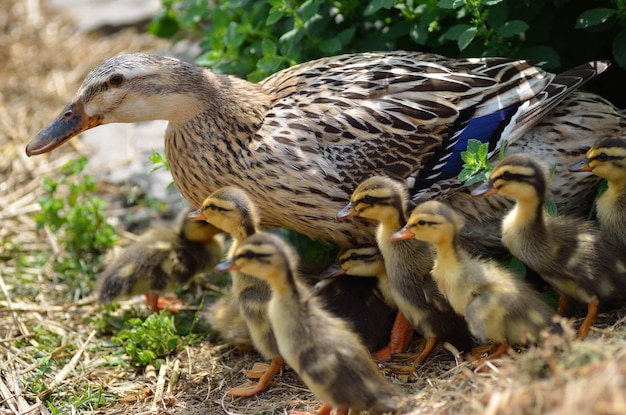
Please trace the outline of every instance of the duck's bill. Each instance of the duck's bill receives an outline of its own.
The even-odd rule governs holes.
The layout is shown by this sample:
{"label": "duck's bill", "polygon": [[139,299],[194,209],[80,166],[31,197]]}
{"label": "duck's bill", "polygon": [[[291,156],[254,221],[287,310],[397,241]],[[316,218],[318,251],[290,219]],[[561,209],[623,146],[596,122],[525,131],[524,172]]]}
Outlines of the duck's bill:
{"label": "duck's bill", "polygon": [[413,238],[416,235],[408,229],[407,228],[403,228],[392,234],[391,238],[391,241],[396,241],[405,240]]}
{"label": "duck's bill", "polygon": [[476,197],[480,197],[487,196],[495,194],[497,194],[497,189],[493,187],[493,183],[489,180],[477,187],[471,192],[471,196]]}
{"label": "duck's bill", "polygon": [[203,213],[203,210],[204,209],[200,208],[192,211],[187,214],[187,218],[191,220],[199,221],[203,221],[207,220]]}
{"label": "duck's bill", "polygon": [[85,112],[82,103],[71,103],[61,112],[57,118],[41,131],[37,135],[34,139],[30,141],[26,147],[26,154],[30,156],[42,154],[49,152],[60,146],[65,142],[82,132],[95,127],[102,123],[102,118],[95,116],[90,117]]}
{"label": "duck's bill", "polygon": [[335,219],[341,220],[342,219],[359,216],[359,214],[354,208],[353,204],[349,203],[342,209],[336,214]]}
{"label": "duck's bill", "polygon": [[216,265],[214,269],[215,272],[221,272],[236,271],[240,269],[240,267],[236,265],[234,259],[230,259],[222,262]]}
{"label": "duck's bill", "polygon": [[572,164],[567,168],[571,172],[591,172],[591,169],[589,163],[589,159],[585,158],[573,164]]}
{"label": "duck's bill", "polygon": [[346,270],[344,270],[339,262],[338,262],[328,267],[325,271],[321,273],[320,278],[325,279],[338,277],[346,274]]}

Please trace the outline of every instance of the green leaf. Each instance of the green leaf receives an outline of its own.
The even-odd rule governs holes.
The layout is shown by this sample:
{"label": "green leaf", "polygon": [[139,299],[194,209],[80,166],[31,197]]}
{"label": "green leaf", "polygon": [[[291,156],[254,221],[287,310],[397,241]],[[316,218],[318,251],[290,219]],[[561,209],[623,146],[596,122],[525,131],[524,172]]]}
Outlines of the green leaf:
{"label": "green leaf", "polygon": [[514,257],[511,257],[511,259],[508,265],[508,269],[521,278],[525,278],[526,274],[526,266],[518,259]]}
{"label": "green leaf", "polygon": [[321,51],[328,54],[331,54],[341,50],[342,46],[340,41],[336,38],[332,38],[330,39],[326,39],[320,42],[319,45]]}
{"label": "green leaf", "polygon": [[272,73],[279,69],[282,62],[282,58],[274,55],[275,56],[265,56],[257,61],[257,66],[262,72],[267,73]]}
{"label": "green leaf", "polygon": [[465,5],[465,1],[463,0],[440,0],[437,4],[438,7],[444,9],[456,9]]}
{"label": "green leaf", "polygon": [[617,64],[622,68],[626,69],[626,29],[622,29],[613,40],[612,49],[613,55]]}
{"label": "green leaf", "polygon": [[545,203],[544,209],[548,215],[552,217],[556,217],[558,214],[558,210],[555,202],[550,200]]}
{"label": "green leaf", "polygon": [[484,144],[478,140],[474,139],[469,139],[467,143],[467,151],[478,156],[481,146],[485,145]]}
{"label": "green leaf", "polygon": [[468,179],[463,185],[468,187],[473,185],[474,184],[485,181],[488,177],[486,173],[482,171],[482,173],[477,174]]}
{"label": "green leaf", "polygon": [[415,23],[411,28],[409,32],[409,35],[414,42],[421,45],[425,45],[428,39],[428,27],[419,23]]}
{"label": "green leaf", "polygon": [[616,13],[616,9],[602,8],[596,8],[594,9],[587,10],[580,15],[576,21],[575,28],[586,28],[599,25],[604,23]]}
{"label": "green leaf", "polygon": [[263,39],[262,42],[262,51],[264,56],[273,56],[277,54],[277,47],[275,43],[272,40],[268,39]]}
{"label": "green leaf", "polygon": [[477,28],[475,27],[470,27],[460,34],[457,40],[458,48],[462,51],[472,42],[475,37],[477,33]]}
{"label": "green leaf", "polygon": [[278,21],[284,16],[284,12],[280,10],[272,8],[269,12],[268,16],[266,20],[266,24],[267,26],[271,26],[272,25]]}
{"label": "green leaf", "polygon": [[492,6],[500,3],[505,0],[484,0],[482,3],[483,5],[488,6]]}
{"label": "green leaf", "polygon": [[496,33],[506,38],[514,36],[522,33],[526,31],[529,27],[527,23],[521,20],[514,20],[507,22],[501,26],[496,29]]}
{"label": "green leaf", "polygon": [[372,0],[366,7],[363,13],[364,16],[368,16],[372,15],[378,11],[383,8],[390,9],[394,4],[396,0]]}
{"label": "green leaf", "polygon": [[343,30],[337,35],[337,39],[339,40],[342,45],[346,45],[350,42],[351,42],[354,37],[354,36],[356,29],[355,27],[351,27],[351,28]]}
{"label": "green leaf", "polygon": [[158,37],[163,38],[170,38],[174,36],[178,31],[180,27],[176,18],[169,13],[158,16],[159,17],[155,16],[155,18],[148,27],[148,32]]}
{"label": "green leaf", "polygon": [[317,14],[319,7],[319,3],[313,0],[307,0],[298,8],[298,12],[303,21],[307,21]]}
{"label": "green leaf", "polygon": [[489,12],[487,18],[487,23],[492,27],[499,27],[503,25],[506,21],[508,16],[508,6],[506,2],[502,2],[489,8]]}
{"label": "green leaf", "polygon": [[446,39],[453,40],[457,40],[460,36],[463,33],[468,30],[471,26],[467,24],[459,24],[451,27],[444,33],[443,37]]}

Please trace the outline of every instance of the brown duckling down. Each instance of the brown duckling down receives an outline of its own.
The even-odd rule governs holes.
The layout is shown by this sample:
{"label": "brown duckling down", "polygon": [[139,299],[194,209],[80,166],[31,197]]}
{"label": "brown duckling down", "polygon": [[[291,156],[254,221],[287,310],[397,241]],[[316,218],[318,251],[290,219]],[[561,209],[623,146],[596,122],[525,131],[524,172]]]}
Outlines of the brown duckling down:
{"label": "brown duckling down", "polygon": [[108,303],[121,296],[131,296],[145,293],[148,305],[155,312],[159,310],[158,301],[159,294],[173,291],[175,287],[186,283],[199,273],[210,270],[223,256],[223,239],[219,234],[220,230],[209,224],[187,220],[186,216],[187,212],[183,212],[177,220],[175,227],[155,227],[144,232],[137,241],[128,246],[114,259],[110,262],[99,276],[99,300],[103,303]]}
{"label": "brown duckling down", "polygon": [[231,259],[217,266],[216,271],[237,270],[263,279],[271,284],[273,293],[268,309],[269,318],[279,346],[280,352],[290,366],[295,370],[317,398],[326,403],[318,414],[330,414],[332,407],[338,408],[338,413],[346,414],[349,408],[356,411],[368,410],[377,413],[401,411],[404,404],[400,390],[385,379],[372,360],[368,351],[345,321],[334,316],[323,308],[318,299],[302,281],[298,273],[298,259],[289,245],[276,235],[258,232],[239,245]]}
{"label": "brown duckling down", "polygon": [[452,209],[437,201],[429,201],[417,206],[408,219],[407,225],[392,236],[393,240],[416,238],[433,244],[436,250],[436,261],[431,275],[456,312],[464,316],[473,335],[481,341],[491,341],[500,346],[492,357],[496,357],[507,349],[508,345],[519,344],[523,345],[540,343],[548,331],[561,332],[561,326],[552,321],[556,314],[531,287],[507,269],[493,261],[479,258],[471,255],[460,245],[460,233],[462,219]]}
{"label": "brown duckling down", "polygon": [[595,143],[588,151],[585,158],[569,167],[570,171],[575,172],[587,171],[606,180],[608,187],[597,200],[596,205],[598,222],[604,235],[618,246],[622,251],[626,251],[626,130],[625,137],[615,138],[606,138]]}
{"label": "brown duckling down", "polygon": [[489,180],[471,192],[476,197],[500,194],[514,198],[516,202],[514,207],[505,217],[502,223],[503,241],[512,254],[537,273],[560,294],[559,314],[566,315],[570,299],[587,305],[587,316],[579,331],[578,338],[585,338],[596,318],[599,304],[626,301],[626,253],[619,249],[602,234],[595,224],[590,221],[569,217],[551,217],[544,210],[546,194],[546,166],[526,154],[513,154],[502,159],[490,174]]}

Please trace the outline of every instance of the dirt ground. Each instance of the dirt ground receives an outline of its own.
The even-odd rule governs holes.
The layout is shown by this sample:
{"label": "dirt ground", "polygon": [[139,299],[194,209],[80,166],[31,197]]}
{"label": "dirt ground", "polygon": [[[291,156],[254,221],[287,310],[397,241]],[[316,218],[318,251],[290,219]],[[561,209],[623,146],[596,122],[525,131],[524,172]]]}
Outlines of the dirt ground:
{"label": "dirt ground", "polygon": [[[285,414],[294,409],[314,412],[320,405],[290,368],[277,378],[275,387],[250,399],[233,398],[226,395],[228,389],[247,380],[241,371],[261,359],[256,353],[240,351],[218,340],[187,348],[177,355],[171,356],[158,372],[153,369],[139,370],[109,364],[105,358],[109,339],[95,334],[93,324],[84,318],[99,311],[93,295],[77,301],[60,301],[51,294],[58,290],[45,270],[21,264],[21,279],[15,279],[16,260],[8,246],[20,245],[22,254],[48,247],[58,249],[52,236],[36,230],[32,216],[39,210],[40,180],[46,174],[54,176],[64,162],[82,152],[78,141],[48,155],[28,159],[23,151],[26,143],[62,109],[77,88],[88,70],[107,57],[126,51],[148,51],[163,47],[163,42],[130,29],[105,36],[94,34],[76,34],[72,22],[35,1],[5,0],[0,7],[0,149],[0,217],[2,221],[0,255],[0,414],[51,414],[55,413],[114,414]],[[390,381],[401,385],[415,406],[414,414],[626,414],[626,311],[620,310],[601,314],[589,338],[584,341],[574,341],[572,332],[563,337],[550,337],[544,346],[519,353],[514,351],[488,365],[487,370],[477,371],[473,365],[455,358],[440,346],[422,368],[410,376],[389,375]],[[74,346],[69,362],[46,372],[41,371],[42,360],[34,334],[42,325]],[[87,410],[70,405],[61,411],[56,410],[59,401],[75,399],[76,391],[96,388],[111,397],[108,404]],[[33,393],[30,383],[41,374],[48,388],[47,393]],[[119,198],[119,192],[103,184],[104,197]],[[35,297],[28,295],[28,284],[42,287]],[[65,344],[54,352],[64,355]],[[122,244],[131,237],[122,232]],[[125,303],[124,307],[138,304],[138,300]],[[124,215],[119,209],[110,215]]]}

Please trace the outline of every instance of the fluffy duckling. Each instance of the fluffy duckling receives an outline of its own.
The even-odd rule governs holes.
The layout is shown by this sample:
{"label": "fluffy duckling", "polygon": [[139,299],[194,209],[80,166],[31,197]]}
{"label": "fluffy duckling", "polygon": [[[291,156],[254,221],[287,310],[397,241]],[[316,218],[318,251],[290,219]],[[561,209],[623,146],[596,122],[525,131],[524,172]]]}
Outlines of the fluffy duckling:
{"label": "fluffy duckling", "polygon": [[432,271],[433,278],[456,312],[464,316],[473,335],[481,341],[491,341],[498,346],[489,358],[494,358],[506,352],[510,344],[539,343],[543,331],[555,326],[551,321],[555,313],[541,298],[536,292],[505,268],[492,261],[483,260],[469,254],[460,244],[460,230],[463,224],[461,217],[450,208],[438,201],[429,201],[419,205],[412,213],[405,227],[392,235],[392,241],[396,241],[414,238],[433,244],[436,251],[435,264]]}
{"label": "fluffy duckling", "polygon": [[323,308],[319,301],[302,282],[298,274],[298,260],[289,245],[276,235],[265,233],[257,233],[238,245],[231,259],[218,265],[216,271],[234,270],[261,278],[271,285],[273,294],[268,309],[268,314],[281,354],[289,365],[295,370],[317,398],[325,403],[317,414],[329,415],[335,406],[338,414],[347,414],[350,409],[357,411],[369,410],[378,413],[400,410],[402,392],[384,378],[373,362],[366,348],[344,320],[334,316]]}
{"label": "fluffy duckling", "polygon": [[626,296],[626,259],[611,242],[601,236],[600,231],[591,222],[569,217],[551,217],[543,210],[546,193],[546,167],[526,154],[515,154],[506,157],[497,165],[486,182],[472,191],[472,196],[483,196],[498,194],[515,198],[516,205],[504,218],[502,224],[503,241],[512,254],[537,273],[561,294],[558,314],[565,315],[570,299],[587,304],[587,315],[578,333],[578,338],[585,338],[595,320],[599,303],[624,300]]}
{"label": "fluffy duckling", "polygon": [[605,236],[611,240],[622,250],[626,250],[626,140],[622,138],[608,138],[598,141],[588,150],[584,159],[570,166],[570,171],[577,172],[587,171],[607,180],[608,188],[597,200],[596,204],[598,221],[601,229]]}
{"label": "fluffy duckling", "polygon": [[159,293],[172,291],[177,285],[183,284],[199,273],[210,269],[221,259],[223,252],[223,240],[217,234],[222,231],[209,224],[187,220],[186,211],[178,217],[176,228],[166,227],[153,228],[142,234],[138,240],[124,249],[121,254],[108,265],[99,277],[99,300],[103,303],[108,303],[121,296],[130,296],[145,293],[147,306],[154,312],[159,312]]}
{"label": "fluffy duckling", "polygon": [[453,310],[449,303],[439,290],[430,273],[433,266],[434,253],[432,248],[428,243],[414,239],[391,242],[391,235],[406,224],[407,192],[401,183],[383,176],[374,176],[361,183],[352,194],[350,203],[337,214],[337,218],[360,217],[379,221],[376,238],[387,270],[390,291],[399,309],[415,329],[426,338],[425,347],[414,362],[413,367],[420,366],[440,340],[450,342],[459,350],[468,352],[471,348],[472,338],[466,323],[462,317]]}
{"label": "fluffy duckling", "polygon": [[[247,325],[254,347],[267,359],[271,359],[271,365],[267,365],[260,363],[255,364],[252,370],[244,372],[252,378],[260,378],[257,384],[248,383],[230,390],[229,394],[233,396],[250,396],[265,390],[271,383],[274,376],[282,370],[284,362],[280,355],[274,334],[267,316],[267,306],[271,296],[270,286],[264,281],[241,272],[232,272],[232,287],[234,299],[239,305],[239,310]],[[189,218],[196,220],[208,222],[232,236],[234,242],[230,249],[231,254],[243,240],[257,232],[260,220],[256,206],[244,191],[236,187],[224,187],[212,193],[204,201],[201,208],[189,214]]]}
{"label": "fluffy duckling", "polygon": [[[355,248],[346,249],[340,252],[335,263],[320,276],[324,279],[333,278],[341,276],[346,285],[356,286],[364,278],[373,279],[376,287],[375,294],[381,297],[387,307],[383,309],[379,306],[372,312],[372,304],[365,307],[360,304],[360,308],[365,308],[367,317],[380,316],[382,311],[391,310],[397,310],[397,306],[390,291],[386,269],[382,255],[377,247],[372,245],[366,245]],[[361,336],[370,350],[376,352],[372,355],[379,360],[388,360],[392,354],[406,351],[413,332],[412,327],[401,312],[395,312],[394,328],[391,329],[392,338],[387,337],[387,343],[373,349],[366,343],[370,336]],[[361,324],[357,321],[355,330],[359,333],[365,330],[374,331],[370,317]],[[345,300],[328,304],[326,308],[333,312],[332,306],[338,303],[345,303]],[[375,327],[376,332],[381,331],[382,327]],[[376,321],[381,321],[381,317],[376,317]],[[346,313],[334,313],[340,315],[346,315]],[[362,309],[359,315],[363,315],[364,311]],[[401,331],[406,329],[406,333]]]}

